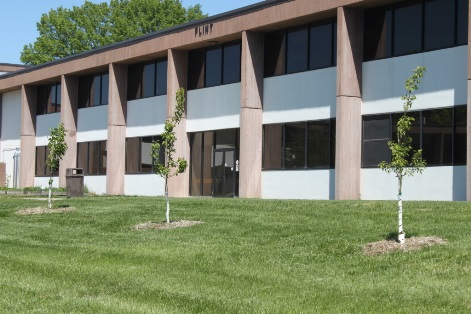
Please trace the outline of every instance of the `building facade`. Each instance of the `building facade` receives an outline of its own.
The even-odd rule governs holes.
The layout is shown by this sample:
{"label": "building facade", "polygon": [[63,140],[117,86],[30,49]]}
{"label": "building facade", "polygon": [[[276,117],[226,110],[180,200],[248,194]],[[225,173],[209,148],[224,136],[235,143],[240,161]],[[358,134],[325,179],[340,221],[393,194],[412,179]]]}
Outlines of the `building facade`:
{"label": "building facade", "polygon": [[182,86],[186,91],[186,113],[177,129],[177,156],[189,160],[189,168],[184,174],[171,178],[169,191],[173,197],[202,196],[256,198],[330,199],[395,199],[397,191],[396,177],[381,171],[377,163],[391,158],[387,142],[395,136],[395,123],[402,110],[401,95],[405,94],[404,82],[416,65],[428,68],[412,109],[415,120],[412,130],[413,146],[422,149],[428,166],[424,173],[404,180],[405,199],[434,200],[471,200],[471,189],[468,87],[471,74],[468,60],[469,0],[422,0],[418,1],[360,0],[271,0],[219,15],[44,64],[0,75],[0,131],[3,171],[7,176],[17,178],[18,187],[46,186],[50,172],[45,165],[49,129],[63,122],[67,130],[68,150],[55,177],[55,185],[64,186],[66,168],[83,168],[88,189],[98,194],[163,195],[163,181],[151,171],[150,145],[163,132],[164,122],[173,112],[176,91]]}

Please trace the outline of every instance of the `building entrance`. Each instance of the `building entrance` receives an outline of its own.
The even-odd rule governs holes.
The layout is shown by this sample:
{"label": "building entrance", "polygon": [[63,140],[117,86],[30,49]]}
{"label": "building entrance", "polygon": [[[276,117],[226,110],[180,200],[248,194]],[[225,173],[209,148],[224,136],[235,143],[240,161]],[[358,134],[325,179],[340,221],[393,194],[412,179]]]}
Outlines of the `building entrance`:
{"label": "building entrance", "polygon": [[235,149],[215,149],[213,159],[213,180],[212,193],[214,197],[233,197],[237,195],[236,187],[237,185],[237,181],[238,163]]}

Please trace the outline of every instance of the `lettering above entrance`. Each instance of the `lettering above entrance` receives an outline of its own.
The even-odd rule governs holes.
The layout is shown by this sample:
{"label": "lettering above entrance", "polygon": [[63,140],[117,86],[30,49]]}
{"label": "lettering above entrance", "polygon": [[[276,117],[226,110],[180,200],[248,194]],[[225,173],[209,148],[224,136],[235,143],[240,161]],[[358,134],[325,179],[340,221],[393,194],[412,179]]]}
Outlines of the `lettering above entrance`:
{"label": "lettering above entrance", "polygon": [[195,37],[200,37],[212,34],[213,27],[213,23],[209,24],[208,24],[195,27]]}

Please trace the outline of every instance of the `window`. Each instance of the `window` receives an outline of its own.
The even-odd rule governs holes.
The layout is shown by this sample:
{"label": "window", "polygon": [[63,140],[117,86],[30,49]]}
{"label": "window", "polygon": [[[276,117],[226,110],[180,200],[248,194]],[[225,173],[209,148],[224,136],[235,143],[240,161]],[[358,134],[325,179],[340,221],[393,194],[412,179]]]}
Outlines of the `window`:
{"label": "window", "polygon": [[98,74],[89,76],[84,76],[79,78],[79,108],[83,108],[96,106],[108,104],[108,99],[109,77],[108,73],[102,73]]}
{"label": "window", "polygon": [[241,78],[241,44],[238,40],[238,42],[220,45],[216,47],[197,49],[189,52],[188,71],[188,89],[191,90],[205,87],[218,86],[224,84],[228,84],[240,82]]}
{"label": "window", "polygon": [[364,57],[365,61],[446,48],[467,44],[468,24],[468,0],[421,0],[406,2],[372,9],[365,11],[364,28]]}
{"label": "window", "polygon": [[[423,157],[426,161],[427,165],[462,165],[466,164],[466,106],[458,106],[453,108],[435,109],[421,111],[409,112],[408,115],[414,118],[409,134],[412,139],[412,146],[413,150],[422,149]],[[363,130],[362,167],[377,167],[381,161],[391,162],[391,154],[387,143],[392,139],[396,140],[396,129],[397,122],[403,113],[395,113],[391,114],[387,114],[368,116],[363,116]]]}
{"label": "window", "polygon": [[167,92],[167,69],[168,63],[166,59],[149,62],[130,65],[128,69],[128,100],[132,100],[156,96],[165,95]]}
{"label": "window", "polygon": [[43,85],[38,87],[37,98],[37,115],[41,115],[50,113],[61,112],[61,83],[52,83],[54,84]]}
{"label": "window", "polygon": [[93,142],[82,142],[77,144],[77,168],[83,168],[85,175],[106,175],[107,159],[107,151],[106,147],[107,143],[106,141],[97,141]]}
{"label": "window", "polygon": [[265,125],[263,130],[263,169],[269,170],[290,169],[327,169],[335,167],[335,119],[326,120],[303,122],[280,124]]}
{"label": "window", "polygon": [[[49,151],[48,146],[37,146],[36,149],[36,155],[35,176],[38,177],[50,177],[51,175],[50,167],[46,164],[46,161],[49,154]],[[56,170],[58,171],[54,171],[53,176],[57,176],[59,172],[59,169]]]}
{"label": "window", "polygon": [[328,19],[308,25],[286,30],[265,34],[265,68],[264,73],[266,77],[286,74],[335,66],[337,49],[336,43],[337,37],[337,23],[335,19]]}
{"label": "window", "polygon": [[[126,138],[126,167],[125,171],[129,174],[146,173],[153,173],[153,161],[151,158],[151,148],[154,141],[161,142],[161,136],[149,136],[147,137],[142,137]],[[161,149],[160,154],[160,162],[164,164],[165,160],[164,149]]]}
{"label": "window", "polygon": [[288,31],[287,36],[287,52],[286,73],[293,73],[302,71],[306,71],[308,68],[308,59],[309,35],[309,31],[307,27],[295,30]]}
{"label": "window", "polygon": [[400,55],[415,53],[422,51],[422,3],[417,3],[418,4],[400,6],[395,8],[394,15],[395,23],[393,29],[393,38],[394,44],[393,52],[395,56]]}
{"label": "window", "polygon": [[309,60],[310,62],[309,69],[316,69],[328,67],[332,66],[336,64],[337,49],[336,48],[336,33],[337,29],[336,22],[332,23],[331,21],[325,21],[311,26],[310,31],[310,47],[309,49],[310,53]]}

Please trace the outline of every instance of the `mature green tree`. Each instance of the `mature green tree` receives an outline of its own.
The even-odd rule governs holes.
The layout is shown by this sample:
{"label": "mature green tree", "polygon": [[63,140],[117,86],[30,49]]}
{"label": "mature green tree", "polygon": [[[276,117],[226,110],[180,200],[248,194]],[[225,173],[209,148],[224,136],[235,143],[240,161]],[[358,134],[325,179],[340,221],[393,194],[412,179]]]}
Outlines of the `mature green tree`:
{"label": "mature green tree", "polygon": [[176,25],[206,17],[207,15],[203,13],[199,4],[185,8],[181,5],[181,0],[111,0],[109,4],[105,2],[96,4],[86,0],[82,6],[75,6],[71,9],[60,7],[55,10],[51,10],[48,14],[43,14],[37,25],[39,36],[35,42],[24,46],[20,58],[23,63],[33,65],[39,64],[54,60],[116,42],[140,36],[154,31],[161,30]]}
{"label": "mature green tree", "polygon": [[[151,155],[153,162],[153,166],[154,172],[165,180],[166,213],[166,222],[170,223],[170,210],[168,190],[168,179],[185,171],[187,167],[187,161],[183,158],[180,157],[175,159],[174,155],[176,151],[175,147],[175,143],[177,140],[175,131],[175,127],[180,123],[184,113],[185,92],[183,88],[180,88],[176,94],[176,106],[174,115],[171,119],[167,119],[165,123],[164,131],[161,135],[162,139],[161,142],[153,142],[151,150]],[[163,148],[164,152],[165,160],[163,164],[160,159],[160,153]]]}
{"label": "mature green tree", "polygon": [[59,123],[58,127],[50,129],[50,134],[48,137],[48,146],[49,154],[46,161],[47,166],[49,166],[50,170],[49,188],[48,199],[48,206],[50,210],[52,207],[52,199],[51,197],[52,193],[53,173],[59,169],[59,163],[65,154],[67,150],[67,145],[65,141],[66,131],[63,123]]}
{"label": "mature green tree", "polygon": [[426,166],[426,162],[422,157],[422,150],[413,150],[412,145],[412,138],[408,133],[415,119],[407,114],[416,98],[415,92],[418,90],[421,79],[425,75],[426,68],[419,66],[413,70],[413,74],[407,79],[405,84],[406,90],[406,95],[402,96],[402,100],[404,101],[403,114],[397,123],[397,137],[395,141],[389,141],[388,144],[392,154],[392,161],[388,163],[384,161],[379,164],[379,167],[386,172],[395,174],[398,180],[398,240],[401,244],[405,242],[405,233],[403,227],[402,184],[403,186],[403,178],[407,176],[412,176],[416,173],[422,173]]}

